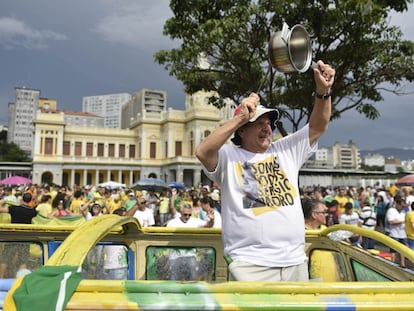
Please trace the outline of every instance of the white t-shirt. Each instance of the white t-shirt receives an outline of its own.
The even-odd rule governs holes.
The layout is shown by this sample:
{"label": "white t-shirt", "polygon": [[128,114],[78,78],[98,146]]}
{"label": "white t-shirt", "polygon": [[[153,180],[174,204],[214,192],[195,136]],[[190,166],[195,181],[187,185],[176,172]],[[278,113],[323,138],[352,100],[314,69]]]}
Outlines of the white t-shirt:
{"label": "white t-shirt", "polygon": [[358,226],[359,219],[359,215],[355,212],[354,211],[350,214],[346,214],[346,213],[341,214],[338,220],[339,222],[339,224],[346,224],[351,225]]}
{"label": "white t-shirt", "polygon": [[214,210],[214,222],[212,228],[222,228],[222,221],[221,214],[216,210]]}
{"label": "white t-shirt", "polygon": [[359,221],[362,225],[362,227],[367,229],[374,230],[376,225],[376,214],[372,209],[370,206],[366,206],[361,209],[361,212],[359,216]]}
{"label": "white t-shirt", "polygon": [[206,221],[194,217],[190,217],[186,223],[183,222],[180,217],[177,217],[172,219],[168,222],[167,227],[186,228],[201,228],[205,226],[206,222]]}
{"label": "white t-shirt", "polygon": [[[389,233],[390,237],[401,239],[403,238],[407,238],[406,232],[405,229],[405,217],[406,213],[403,211],[399,212],[396,207],[392,207],[387,210],[386,217],[387,222],[388,220],[390,232]],[[394,220],[404,221],[403,222],[399,224],[390,224],[389,222]]]}
{"label": "white t-shirt", "polygon": [[154,226],[155,222],[154,216],[151,210],[147,208],[144,208],[146,209],[142,211],[138,209],[135,212],[133,216],[138,219],[138,220],[142,227]]}
{"label": "white t-shirt", "polygon": [[204,167],[204,171],[210,179],[219,183],[221,190],[222,212],[222,233],[225,253],[233,259],[263,266],[276,267],[283,267],[301,264],[306,261],[305,247],[305,228],[298,187],[298,180],[299,170],[302,165],[317,148],[317,143],[310,147],[309,140],[309,128],[307,124],[304,128],[271,144],[265,153],[253,153],[230,144],[223,145],[219,151],[219,158],[217,167],[214,172],[210,172]]}

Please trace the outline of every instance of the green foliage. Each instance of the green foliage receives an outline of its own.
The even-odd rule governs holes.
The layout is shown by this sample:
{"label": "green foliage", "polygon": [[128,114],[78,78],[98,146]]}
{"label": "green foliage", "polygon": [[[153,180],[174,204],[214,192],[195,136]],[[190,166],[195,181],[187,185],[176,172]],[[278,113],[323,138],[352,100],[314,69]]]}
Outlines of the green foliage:
{"label": "green foliage", "polygon": [[384,171],[384,166],[371,166],[363,164],[361,164],[361,169],[365,171]]}
{"label": "green foliage", "polygon": [[[344,112],[354,109],[371,119],[377,119],[380,114],[374,103],[384,100],[381,91],[387,91],[402,96],[402,81],[414,82],[414,42],[402,40],[402,34],[399,29],[388,24],[390,10],[404,11],[412,0],[377,1],[373,0],[278,1],[272,0],[171,0],[170,7],[175,15],[164,24],[164,34],[181,42],[180,48],[158,51],[154,56],[156,61],[165,66],[169,73],[184,83],[186,92],[191,93],[201,90],[215,91],[223,98],[230,98],[237,102],[244,96],[256,91],[264,78],[269,66],[267,53],[268,41],[272,33],[280,30],[284,21],[291,27],[301,23],[309,32],[312,42],[313,55],[315,60],[321,59],[336,68],[336,79],[333,89],[333,108],[332,119],[340,118]],[[307,122],[312,106],[311,94],[314,88],[313,74],[311,70],[303,74],[295,73],[283,74],[270,67],[270,73],[267,77],[260,93],[263,104],[272,107],[278,107],[285,119],[292,123],[292,129],[296,130],[301,122]],[[217,98],[211,98],[211,102],[218,106],[224,103]],[[200,54],[209,64],[200,65]]]}
{"label": "green foliage", "polygon": [[31,162],[32,160],[29,153],[25,151],[23,151],[20,147],[13,143],[2,142],[4,143],[0,143],[0,162]]}

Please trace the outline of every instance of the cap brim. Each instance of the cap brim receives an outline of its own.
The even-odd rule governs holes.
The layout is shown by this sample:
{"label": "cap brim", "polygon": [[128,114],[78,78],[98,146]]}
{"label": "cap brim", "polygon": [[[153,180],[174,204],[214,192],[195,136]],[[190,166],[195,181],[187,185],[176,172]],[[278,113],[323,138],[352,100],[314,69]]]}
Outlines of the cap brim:
{"label": "cap brim", "polygon": [[276,128],[275,123],[279,118],[279,111],[276,109],[272,108],[268,108],[261,105],[258,105],[256,109],[256,113],[255,116],[250,119],[249,122],[254,122],[259,118],[265,114],[269,113],[272,125],[272,129]]}
{"label": "cap brim", "polygon": [[[261,105],[258,105],[257,107],[255,116],[250,119],[249,122],[255,122],[257,119],[266,114],[269,114],[269,116],[271,124],[272,131],[274,131],[276,127],[276,122],[278,121],[279,117],[279,111],[276,109],[272,108],[268,108]],[[240,146],[242,142],[241,138],[238,133],[237,130],[234,134],[233,138],[231,140],[235,145]]]}

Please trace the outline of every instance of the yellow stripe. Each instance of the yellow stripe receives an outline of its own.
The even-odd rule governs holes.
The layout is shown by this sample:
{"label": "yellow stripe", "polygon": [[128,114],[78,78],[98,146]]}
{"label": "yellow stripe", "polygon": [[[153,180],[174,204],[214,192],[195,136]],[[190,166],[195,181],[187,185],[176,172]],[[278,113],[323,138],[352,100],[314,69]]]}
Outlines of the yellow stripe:
{"label": "yellow stripe", "polygon": [[4,300],[3,306],[3,310],[12,311],[17,311],[16,306],[14,302],[13,295],[15,291],[21,284],[24,277],[24,276],[17,278],[8,292]]}

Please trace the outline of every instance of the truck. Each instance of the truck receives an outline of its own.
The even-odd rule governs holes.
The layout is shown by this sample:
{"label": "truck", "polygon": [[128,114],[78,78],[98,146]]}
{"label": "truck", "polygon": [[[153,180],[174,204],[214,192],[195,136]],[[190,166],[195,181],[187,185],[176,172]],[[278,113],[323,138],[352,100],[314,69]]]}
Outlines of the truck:
{"label": "truck", "polygon": [[[46,301],[51,310],[377,310],[414,310],[414,271],[411,266],[414,261],[414,251],[402,244],[379,232],[348,225],[334,225],[322,230],[306,230],[306,250],[309,268],[309,282],[241,282],[229,281],[228,261],[223,252],[221,229],[205,228],[187,228],[141,227],[136,218],[114,215],[102,215],[94,218],[77,227],[62,225],[34,225],[4,224],[0,226],[0,247],[2,264],[0,273],[0,297],[4,310],[25,310],[29,304],[36,311],[35,305]],[[107,279],[101,272],[106,260],[102,250],[113,245],[123,246],[126,251],[128,277],[123,280]],[[36,275],[47,269],[62,269],[62,276],[71,271],[78,277],[72,288],[68,284],[60,301],[51,297],[62,295],[62,288],[51,286],[53,277]],[[375,239],[378,249],[366,250],[337,238],[341,232],[351,232]],[[390,249],[400,256],[398,261],[391,259]],[[52,287],[49,294],[46,287]]]}

